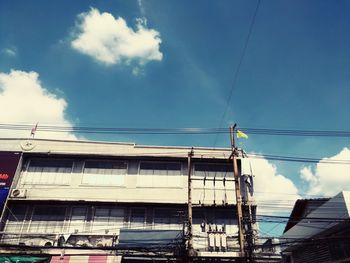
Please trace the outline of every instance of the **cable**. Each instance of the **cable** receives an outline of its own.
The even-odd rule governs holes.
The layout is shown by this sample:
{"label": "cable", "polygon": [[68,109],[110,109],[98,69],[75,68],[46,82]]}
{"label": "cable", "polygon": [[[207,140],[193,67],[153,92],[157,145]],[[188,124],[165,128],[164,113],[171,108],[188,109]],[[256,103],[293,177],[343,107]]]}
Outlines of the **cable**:
{"label": "cable", "polygon": [[[308,163],[336,164],[346,165],[350,165],[350,160],[341,160],[321,157],[315,158],[311,158],[303,156],[290,156],[278,155],[266,154],[263,153],[259,154],[246,154],[247,158],[257,159],[261,159],[281,161]],[[156,152],[151,151],[147,152],[141,152],[135,151],[135,153],[122,154],[120,153],[115,156],[111,156],[111,158],[120,157],[146,156],[151,156],[162,155],[164,156],[169,155],[169,157],[177,157],[181,158],[187,156],[188,152],[188,149],[183,149],[179,148],[179,150],[170,152],[167,151],[161,152],[162,151]],[[194,157],[198,158],[200,155],[200,158],[217,156],[223,158],[229,158],[229,149],[222,149],[208,150],[204,148],[198,148],[197,156]],[[65,153],[69,153],[69,150],[65,150]],[[76,151],[71,151],[72,153],[76,153]],[[227,151],[227,157],[225,154]]]}
{"label": "cable", "polygon": [[[223,126],[222,125],[228,110],[229,106],[233,93],[233,91],[236,85],[238,78],[241,66],[243,62],[246,52],[248,45],[253,29],[260,4],[260,0],[257,0],[256,6],[252,17],[247,36],[245,40],[245,41],[238,64],[235,71],[232,84],[226,104],[225,108],[219,123],[219,127]],[[219,135],[216,135],[213,146],[214,149],[215,147],[217,142],[218,136]]]}
{"label": "cable", "polygon": [[274,155],[264,154],[248,154],[248,158],[259,159],[273,160],[280,161],[299,162],[306,163],[312,163],[333,164],[343,164],[348,165],[350,164],[350,160],[341,160],[333,159],[327,158],[329,159],[323,158],[310,158],[306,157],[290,156]]}
{"label": "cable", "polygon": [[[115,127],[98,127],[76,126],[45,125],[44,125],[38,125],[37,131],[54,132],[65,132],[107,134],[139,134],[150,135],[154,134],[158,135],[195,134],[201,135],[210,134],[229,134],[230,132],[229,128],[200,128],[196,127],[176,128],[137,128]],[[244,127],[239,127],[240,130],[249,135],[260,135],[283,136],[302,136],[335,137],[350,137],[350,131],[342,130],[344,131],[336,130],[313,130],[291,129],[254,128]],[[0,123],[0,130],[15,130],[30,131],[34,125],[28,124],[22,124]]]}

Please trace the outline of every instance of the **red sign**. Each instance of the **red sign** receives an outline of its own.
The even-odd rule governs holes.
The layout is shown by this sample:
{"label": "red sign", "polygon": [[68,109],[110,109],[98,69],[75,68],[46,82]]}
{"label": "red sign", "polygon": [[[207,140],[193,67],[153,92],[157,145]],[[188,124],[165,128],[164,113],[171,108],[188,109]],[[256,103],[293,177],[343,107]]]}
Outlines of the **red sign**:
{"label": "red sign", "polygon": [[0,180],[7,180],[9,177],[9,175],[5,173],[3,174],[0,173]]}

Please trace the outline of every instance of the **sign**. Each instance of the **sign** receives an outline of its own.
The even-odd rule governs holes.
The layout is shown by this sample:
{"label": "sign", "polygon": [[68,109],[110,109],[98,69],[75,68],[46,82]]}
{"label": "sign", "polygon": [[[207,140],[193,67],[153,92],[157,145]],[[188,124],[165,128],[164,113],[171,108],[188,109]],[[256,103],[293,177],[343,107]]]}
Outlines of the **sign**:
{"label": "sign", "polygon": [[18,166],[21,154],[18,152],[0,152],[0,189],[6,188],[10,188],[16,171]]}

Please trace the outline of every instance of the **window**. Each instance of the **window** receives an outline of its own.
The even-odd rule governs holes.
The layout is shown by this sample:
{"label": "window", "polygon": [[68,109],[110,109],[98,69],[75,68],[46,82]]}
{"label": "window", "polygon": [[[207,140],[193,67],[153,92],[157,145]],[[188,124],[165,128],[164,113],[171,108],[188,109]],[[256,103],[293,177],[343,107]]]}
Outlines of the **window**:
{"label": "window", "polygon": [[184,219],[184,212],[179,210],[174,209],[158,208],[154,210],[154,225],[156,229],[182,229],[182,223]]}
{"label": "window", "polygon": [[66,211],[66,207],[46,206],[35,206],[32,216],[31,221],[29,228],[29,232],[36,233],[58,233],[62,232],[63,225]]}
{"label": "window", "polygon": [[139,174],[140,174],[138,181],[138,186],[153,187],[182,187],[182,179],[178,176],[181,176],[181,163],[176,163],[154,162],[140,162],[140,170]]}
{"label": "window", "polygon": [[93,229],[92,229],[94,233],[99,232],[104,232],[108,231],[109,232],[114,233],[119,229],[123,227],[124,219],[124,208],[114,207],[100,207],[95,209],[94,220],[93,225]]}
{"label": "window", "polygon": [[193,226],[194,232],[204,232],[212,230],[213,231],[219,230],[220,231],[224,231],[228,234],[232,235],[237,233],[238,229],[237,225],[237,221],[235,217],[235,211],[233,210],[214,209],[210,210],[196,209],[193,212]]}
{"label": "window", "polygon": [[140,164],[140,174],[149,175],[181,175],[181,164],[179,163],[159,163],[145,162]]}
{"label": "window", "polygon": [[24,184],[50,184],[56,185],[69,184],[70,182],[72,169],[73,165],[73,161],[67,160],[49,160],[39,159],[37,160],[30,160],[29,166],[27,170],[24,174]]}
{"label": "window", "polygon": [[72,210],[70,220],[69,229],[68,231],[69,233],[82,232],[84,231],[84,229],[87,213],[87,207],[73,207]]}
{"label": "window", "polygon": [[198,163],[196,164],[195,165],[195,176],[204,177],[214,177],[218,178],[231,177],[233,176],[233,165],[231,164],[206,164]]}
{"label": "window", "polygon": [[24,205],[18,205],[9,209],[9,213],[6,225],[4,231],[10,233],[21,233],[22,231],[22,225],[25,218],[26,210],[26,206]]}
{"label": "window", "polygon": [[123,162],[113,161],[114,162],[104,161],[86,161],[84,166],[82,183],[89,185],[107,185],[119,186],[124,185],[125,177],[127,170],[127,164]]}
{"label": "window", "polygon": [[133,228],[141,227],[144,226],[146,218],[146,212],[144,208],[132,208],[130,211],[130,226]]}
{"label": "window", "polygon": [[220,229],[220,228],[230,234],[234,234],[237,233],[238,229],[237,224],[238,224],[236,218],[232,215],[236,212],[229,210],[214,210],[215,214],[214,221],[213,223]]}

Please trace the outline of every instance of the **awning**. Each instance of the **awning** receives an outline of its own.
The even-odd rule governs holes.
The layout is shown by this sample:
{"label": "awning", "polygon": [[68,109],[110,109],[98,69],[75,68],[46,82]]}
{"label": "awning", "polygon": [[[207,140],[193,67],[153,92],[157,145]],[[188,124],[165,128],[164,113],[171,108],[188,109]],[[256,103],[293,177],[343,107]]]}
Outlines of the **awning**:
{"label": "awning", "polygon": [[183,231],[175,230],[151,230],[129,229],[121,229],[120,231],[118,248],[141,248],[164,247],[170,247],[177,246],[183,243]]}
{"label": "awning", "polygon": [[0,256],[0,262],[3,263],[46,263],[50,262],[50,257],[41,257],[23,256]]}
{"label": "awning", "polygon": [[53,256],[50,262],[51,263],[120,263],[122,257],[120,256],[97,255],[85,255],[87,256],[78,255],[68,256],[70,255],[66,256],[62,256],[64,257],[58,256]]}

